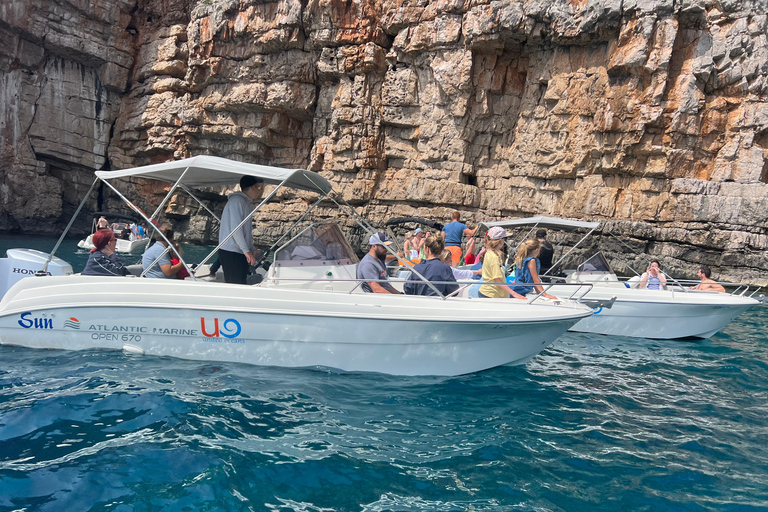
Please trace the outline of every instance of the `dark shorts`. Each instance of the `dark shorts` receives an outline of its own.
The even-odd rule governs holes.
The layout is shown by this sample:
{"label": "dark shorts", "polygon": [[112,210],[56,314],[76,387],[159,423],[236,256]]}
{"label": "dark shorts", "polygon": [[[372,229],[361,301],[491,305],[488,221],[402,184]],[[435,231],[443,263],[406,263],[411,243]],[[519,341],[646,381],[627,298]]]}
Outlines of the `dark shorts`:
{"label": "dark shorts", "polygon": [[246,284],[246,280],[248,275],[249,267],[246,257],[244,254],[219,249],[219,259],[224,275],[224,279],[226,283],[241,284]]}

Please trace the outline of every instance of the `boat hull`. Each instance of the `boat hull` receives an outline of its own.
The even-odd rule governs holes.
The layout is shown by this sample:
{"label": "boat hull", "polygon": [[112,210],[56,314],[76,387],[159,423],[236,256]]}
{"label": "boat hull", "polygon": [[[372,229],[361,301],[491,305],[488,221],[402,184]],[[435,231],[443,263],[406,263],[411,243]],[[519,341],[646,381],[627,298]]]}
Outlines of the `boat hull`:
{"label": "boat hull", "polygon": [[582,306],[550,306],[520,305],[512,308],[509,302],[459,299],[445,301],[435,298],[286,290],[202,282],[75,276],[68,278],[34,278],[32,285],[11,289],[0,305],[0,343],[36,348],[80,350],[89,349],[124,349],[132,352],[207,361],[226,361],[290,367],[323,367],[403,375],[460,375],[507,364],[522,364],[537,355],[590,311]]}
{"label": "boat hull", "polygon": [[599,308],[590,316],[576,323],[570,331],[655,339],[709,338],[724,328],[727,324],[753,306],[760,304],[755,299],[714,292],[689,292],[659,290],[629,289],[595,286],[585,298],[606,301],[615,295],[616,299],[611,308]]}

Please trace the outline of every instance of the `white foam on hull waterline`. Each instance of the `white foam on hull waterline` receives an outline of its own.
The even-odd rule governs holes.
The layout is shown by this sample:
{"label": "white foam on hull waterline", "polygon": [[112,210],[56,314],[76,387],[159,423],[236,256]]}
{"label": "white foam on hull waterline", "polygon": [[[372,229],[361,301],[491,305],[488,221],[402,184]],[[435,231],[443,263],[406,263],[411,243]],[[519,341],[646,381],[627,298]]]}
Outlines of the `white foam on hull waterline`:
{"label": "white foam on hull waterline", "polygon": [[184,281],[100,277],[70,276],[26,279],[10,290],[0,305],[0,343],[27,347],[71,350],[110,349],[207,361],[226,361],[290,367],[329,367],[349,371],[361,371],[405,375],[460,375],[507,364],[523,364],[540,352],[590,311],[577,304],[549,305],[512,304],[508,301],[420,297],[304,291]]}

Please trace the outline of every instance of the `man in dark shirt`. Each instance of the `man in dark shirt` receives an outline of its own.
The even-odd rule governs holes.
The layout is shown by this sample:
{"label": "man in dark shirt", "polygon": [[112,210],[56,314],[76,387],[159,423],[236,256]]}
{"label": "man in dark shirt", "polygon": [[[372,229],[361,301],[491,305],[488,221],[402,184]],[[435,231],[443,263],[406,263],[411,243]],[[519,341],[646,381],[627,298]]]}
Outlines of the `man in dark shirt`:
{"label": "man in dark shirt", "polygon": [[540,243],[539,259],[540,263],[540,275],[546,273],[551,268],[554,251],[552,244],[546,239],[547,233],[545,229],[539,229],[536,234],[536,237]]}

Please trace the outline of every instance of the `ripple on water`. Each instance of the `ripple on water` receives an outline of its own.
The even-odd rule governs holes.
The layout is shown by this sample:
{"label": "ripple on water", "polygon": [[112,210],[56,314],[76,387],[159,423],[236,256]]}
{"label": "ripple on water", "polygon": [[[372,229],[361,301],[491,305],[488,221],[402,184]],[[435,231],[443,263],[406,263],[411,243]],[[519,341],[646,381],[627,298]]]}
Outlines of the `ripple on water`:
{"label": "ripple on water", "polygon": [[0,510],[398,510],[768,510],[767,452],[768,416],[765,317],[761,310],[748,313],[711,340],[676,342],[569,333],[525,367],[503,367],[457,378],[392,376],[287,369],[133,356],[117,352],[62,352],[0,347],[5,366],[0,372]]}

